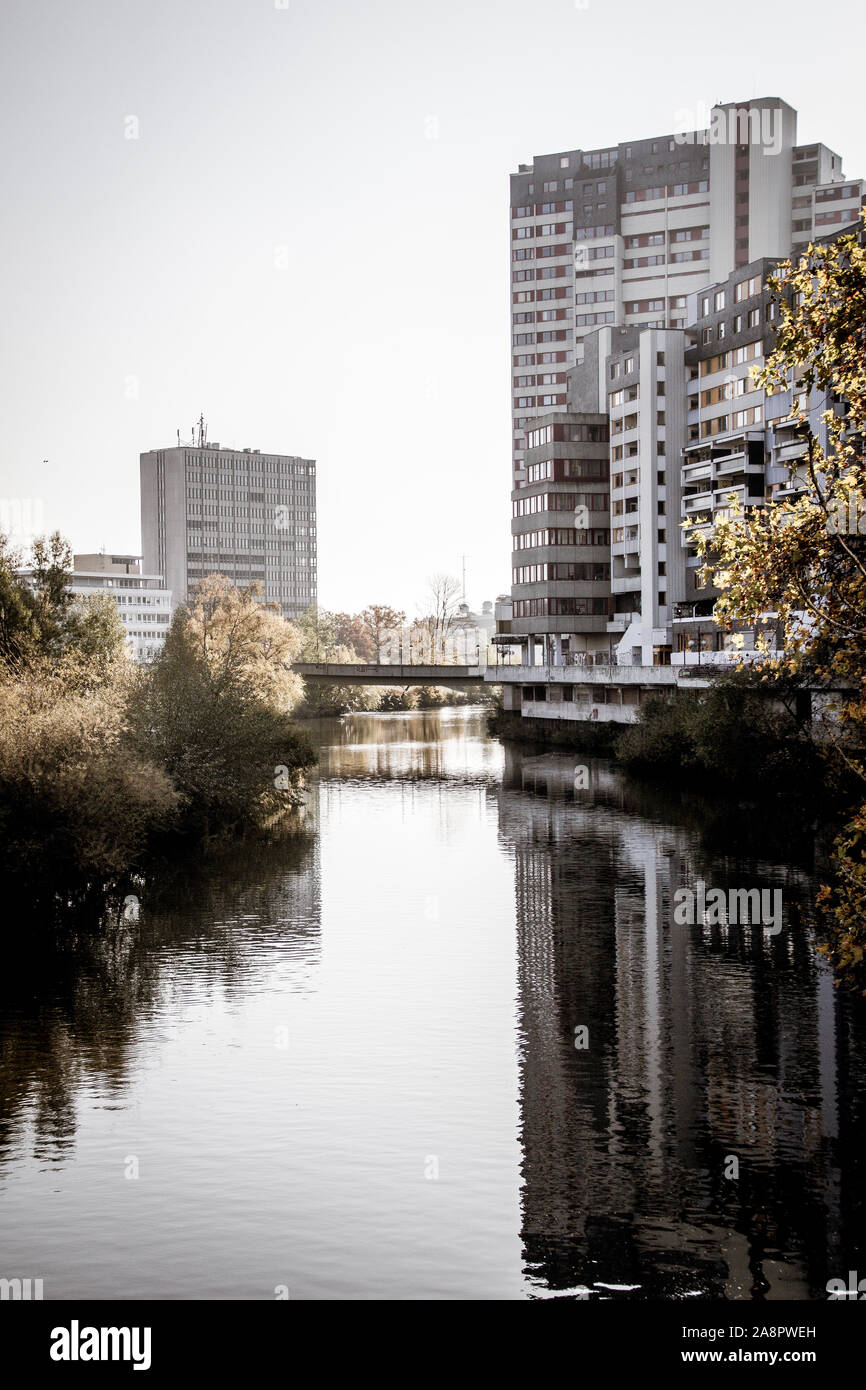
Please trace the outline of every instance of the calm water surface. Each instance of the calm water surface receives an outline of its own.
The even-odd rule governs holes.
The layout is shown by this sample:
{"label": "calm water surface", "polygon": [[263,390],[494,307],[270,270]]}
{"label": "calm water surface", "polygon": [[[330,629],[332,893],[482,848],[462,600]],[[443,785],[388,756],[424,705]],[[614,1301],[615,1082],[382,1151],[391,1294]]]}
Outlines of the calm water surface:
{"label": "calm water surface", "polygon": [[[631,785],[607,763],[588,760],[588,789],[569,755],[529,755],[487,739],[481,712],[355,716],[314,726],[323,748],[302,837],[188,864],[143,886],[141,919],[107,938],[82,934],[5,962],[0,989],[0,1276],[43,1278],[46,1298],[270,1298],[284,1285],[292,1298],[669,1297],[826,1299],[826,1280],[866,1268],[864,1233],[864,1010],[836,992],[797,908],[810,897],[809,865],[795,846],[770,851],[767,823],[720,818],[694,801]],[[702,877],[709,885],[782,888],[785,925],[773,938],[757,927],[675,926],[672,894]],[[7,922],[7,932],[26,936],[28,922]]]}

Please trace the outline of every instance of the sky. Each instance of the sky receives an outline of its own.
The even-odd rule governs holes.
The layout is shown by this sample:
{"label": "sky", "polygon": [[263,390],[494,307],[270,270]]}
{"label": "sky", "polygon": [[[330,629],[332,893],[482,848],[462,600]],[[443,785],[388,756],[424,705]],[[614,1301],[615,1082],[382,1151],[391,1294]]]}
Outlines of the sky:
{"label": "sky", "polygon": [[0,217],[0,513],[22,532],[61,530],[76,551],[140,551],[139,453],[172,444],[204,413],[211,440],[318,460],[319,602],[352,612],[375,602],[423,610],[430,575],[466,571],[467,599],[475,607],[510,587],[509,174],[535,154],[613,144],[687,128],[681,113],[752,96],[780,96],[799,111],[798,140],[822,141],[841,154],[848,177],[866,175],[866,129],[862,120],[863,10],[852,5],[825,23],[811,3],[695,5],[684,0],[484,0],[414,4],[386,0],[2,0],[0,30],[3,196]]}

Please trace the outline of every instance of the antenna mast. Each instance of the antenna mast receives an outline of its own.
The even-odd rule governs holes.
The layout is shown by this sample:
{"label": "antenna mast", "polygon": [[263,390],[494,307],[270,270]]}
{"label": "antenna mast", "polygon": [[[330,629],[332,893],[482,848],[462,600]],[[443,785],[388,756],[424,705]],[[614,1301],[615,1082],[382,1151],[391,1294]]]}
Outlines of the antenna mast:
{"label": "antenna mast", "polygon": [[207,448],[207,426],[202,412],[198,421],[193,426],[190,433],[190,438],[182,440],[179,429],[177,432],[178,445],[184,445],[199,448]]}

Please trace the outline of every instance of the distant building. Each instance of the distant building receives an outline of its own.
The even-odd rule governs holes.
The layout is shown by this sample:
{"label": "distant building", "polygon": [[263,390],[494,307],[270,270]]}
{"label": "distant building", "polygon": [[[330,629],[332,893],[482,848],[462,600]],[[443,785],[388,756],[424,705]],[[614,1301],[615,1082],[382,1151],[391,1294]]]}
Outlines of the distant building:
{"label": "distant building", "polygon": [[199,582],[212,573],[223,574],[240,587],[259,580],[266,600],[278,604],[285,618],[295,618],[317,600],[316,465],[314,460],[207,443],[203,425],[197,442],[143,453],[140,458],[143,565],[150,572],[162,574],[176,604],[187,601]]}
{"label": "distant building", "polygon": [[[73,572],[68,587],[72,595],[86,597],[105,592],[114,599],[125,630],[129,655],[136,663],[146,663],[154,659],[162,649],[171,619],[171,592],[164,587],[162,577],[154,574],[141,574],[140,557],[102,552],[96,554],[82,554],[73,556]],[[17,570],[18,575],[32,588],[34,572],[32,566]]]}
{"label": "distant building", "polygon": [[101,553],[74,555],[73,560],[73,578],[69,588],[73,594],[87,596],[97,592],[108,593],[115,601],[126,632],[128,649],[135,662],[144,663],[153,659],[163,647],[171,616],[171,591],[163,586],[162,576],[154,574],[142,574],[140,560],[137,556]]}
{"label": "distant building", "polygon": [[495,631],[495,620],[492,601],[484,601],[480,612],[473,612],[467,603],[463,602],[459,604],[452,622],[453,628],[476,629],[489,635]]}

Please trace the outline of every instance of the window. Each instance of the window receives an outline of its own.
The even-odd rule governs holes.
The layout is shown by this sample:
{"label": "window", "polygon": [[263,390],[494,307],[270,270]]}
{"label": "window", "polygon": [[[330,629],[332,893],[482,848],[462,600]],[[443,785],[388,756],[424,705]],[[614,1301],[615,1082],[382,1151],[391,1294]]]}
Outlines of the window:
{"label": "window", "polygon": [[762,286],[761,280],[761,276],[757,275],[738,283],[735,288],[735,298],[736,302],[741,302],[746,299],[754,296],[760,294]]}
{"label": "window", "polygon": [[725,290],[720,290],[715,293],[714,300],[714,307],[715,311],[719,311],[725,308]]}

